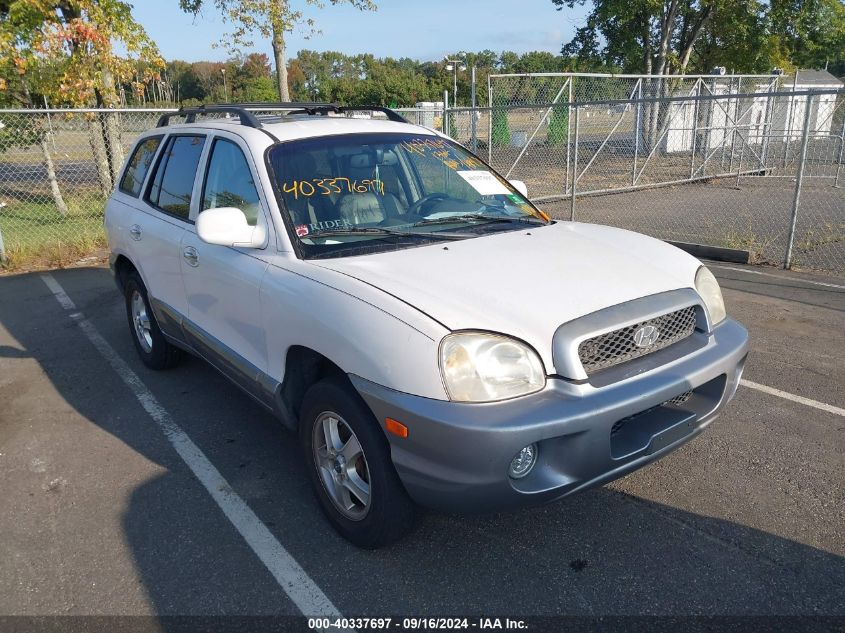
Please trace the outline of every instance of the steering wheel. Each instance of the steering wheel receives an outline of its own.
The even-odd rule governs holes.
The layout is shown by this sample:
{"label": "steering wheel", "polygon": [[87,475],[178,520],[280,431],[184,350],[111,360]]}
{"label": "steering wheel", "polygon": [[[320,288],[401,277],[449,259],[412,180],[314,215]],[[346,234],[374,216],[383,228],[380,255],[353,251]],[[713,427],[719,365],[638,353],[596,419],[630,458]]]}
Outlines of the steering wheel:
{"label": "steering wheel", "polygon": [[440,192],[427,195],[417,201],[410,206],[407,212],[408,214],[419,215],[424,205],[434,201],[447,199],[450,196],[441,192]]}

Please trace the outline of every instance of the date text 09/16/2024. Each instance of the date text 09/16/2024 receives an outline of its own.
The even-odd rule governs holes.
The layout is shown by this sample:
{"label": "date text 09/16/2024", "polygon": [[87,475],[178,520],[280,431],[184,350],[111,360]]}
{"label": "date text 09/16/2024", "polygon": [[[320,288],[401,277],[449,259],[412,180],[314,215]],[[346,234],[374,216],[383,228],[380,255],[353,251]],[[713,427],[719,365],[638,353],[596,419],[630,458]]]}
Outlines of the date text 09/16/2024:
{"label": "date text 09/16/2024", "polygon": [[308,628],[312,630],[329,630],[333,629],[344,630],[354,629],[361,630],[388,630],[392,629],[409,630],[519,630],[528,628],[527,623],[522,619],[499,618],[459,618],[437,617],[412,617],[396,618],[387,617],[383,618],[308,618]]}

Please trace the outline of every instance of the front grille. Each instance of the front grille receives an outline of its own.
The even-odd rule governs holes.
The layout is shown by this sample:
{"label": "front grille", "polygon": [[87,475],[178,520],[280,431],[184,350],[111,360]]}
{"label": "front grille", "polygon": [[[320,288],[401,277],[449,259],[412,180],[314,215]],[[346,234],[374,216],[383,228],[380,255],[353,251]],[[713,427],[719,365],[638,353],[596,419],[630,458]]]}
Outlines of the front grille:
{"label": "front grille", "polygon": [[692,395],[692,390],[689,390],[667,401],[665,404],[673,405],[678,406],[683,404],[687,402]]}
{"label": "front grille", "polygon": [[649,413],[657,409],[661,406],[679,406],[687,402],[693,396],[693,390],[689,390],[681,394],[662,403],[662,404],[647,410],[617,421],[614,424],[611,429],[611,435],[615,435],[617,433],[629,422],[641,416]]}
{"label": "front grille", "polygon": [[[667,347],[692,335],[696,321],[696,306],[692,306],[669,313],[585,340],[578,347],[579,357],[586,373],[590,374],[646,355]],[[646,326],[653,326],[657,331],[656,340],[649,345],[638,346],[635,340],[635,334]]]}

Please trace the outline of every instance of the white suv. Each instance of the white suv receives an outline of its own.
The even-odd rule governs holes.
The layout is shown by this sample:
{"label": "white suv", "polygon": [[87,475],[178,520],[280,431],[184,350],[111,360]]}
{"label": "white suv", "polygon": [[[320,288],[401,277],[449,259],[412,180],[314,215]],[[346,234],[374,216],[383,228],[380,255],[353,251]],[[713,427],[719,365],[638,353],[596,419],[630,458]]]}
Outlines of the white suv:
{"label": "white suv", "polygon": [[411,124],[385,108],[367,108],[372,117],[351,116],[354,109],[325,104],[277,104],[274,116],[259,116],[247,106],[210,106],[180,111],[186,122],[171,126],[169,114],[137,141],[105,212],[112,268],[123,293],[134,343],[143,361],[155,370],[174,366],[184,350],[206,360],[298,434],[309,476],[325,515],[342,535],[360,546],[375,547],[400,538],[412,525],[418,505],[466,513],[546,502],[612,480],[670,452],[708,426],[736,391],[746,357],[747,332],[727,316],[717,281],[699,261],[664,242],[617,228],[551,220],[528,200],[523,183],[507,181],[469,151],[439,133]]}

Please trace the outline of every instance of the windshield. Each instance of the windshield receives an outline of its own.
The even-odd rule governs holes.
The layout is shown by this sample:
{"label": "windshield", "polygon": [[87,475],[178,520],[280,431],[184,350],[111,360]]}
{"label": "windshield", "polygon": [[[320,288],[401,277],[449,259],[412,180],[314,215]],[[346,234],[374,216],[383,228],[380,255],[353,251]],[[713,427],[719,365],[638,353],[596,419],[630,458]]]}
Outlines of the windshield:
{"label": "windshield", "polygon": [[361,134],[324,137],[281,143],[270,150],[269,161],[283,204],[283,211],[289,214],[301,250],[306,257],[335,256],[414,246],[434,241],[464,239],[498,231],[524,228],[528,224],[546,224],[548,219],[506,181],[466,150],[446,139],[429,135],[387,134]]}

